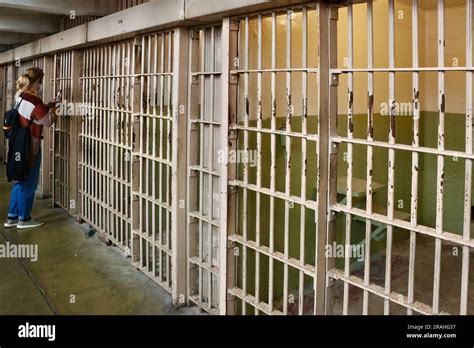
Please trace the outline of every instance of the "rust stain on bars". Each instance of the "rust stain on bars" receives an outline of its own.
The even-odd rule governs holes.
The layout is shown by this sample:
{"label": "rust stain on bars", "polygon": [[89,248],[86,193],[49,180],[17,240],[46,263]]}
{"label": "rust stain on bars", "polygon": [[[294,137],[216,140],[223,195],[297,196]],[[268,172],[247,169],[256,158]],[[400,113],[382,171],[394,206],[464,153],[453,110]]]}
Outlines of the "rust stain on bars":
{"label": "rust stain on bars", "polygon": [[368,94],[368,111],[369,109],[368,118],[368,125],[369,123],[368,136],[369,138],[373,139],[374,135],[373,118],[373,113],[374,95],[369,93]]}

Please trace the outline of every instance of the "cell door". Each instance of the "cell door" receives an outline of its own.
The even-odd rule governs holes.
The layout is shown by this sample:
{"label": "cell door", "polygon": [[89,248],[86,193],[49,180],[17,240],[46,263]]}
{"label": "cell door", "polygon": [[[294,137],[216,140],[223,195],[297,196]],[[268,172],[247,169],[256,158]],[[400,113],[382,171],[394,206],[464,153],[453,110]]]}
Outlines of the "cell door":
{"label": "cell door", "polygon": [[136,264],[140,269],[168,291],[172,292],[172,233],[176,233],[172,227],[172,204],[174,199],[172,195],[172,171],[176,167],[173,161],[173,101],[172,97],[173,73],[174,35],[173,30],[140,37],[135,39],[135,45],[139,53],[136,59],[139,70],[135,71],[136,83],[135,88],[139,88],[138,117],[135,121],[135,127],[136,140],[133,153],[135,173],[133,195],[135,204],[133,233],[137,238],[139,257]]}
{"label": "cell door", "polygon": [[331,63],[332,83],[331,92],[339,97],[330,104],[332,117],[330,126],[331,162],[329,207],[331,214],[328,245],[346,248],[342,253],[328,259],[329,286],[326,312],[348,314],[465,314],[474,312],[474,304],[472,300],[473,272],[472,250],[474,243],[471,227],[472,191],[472,159],[473,47],[473,0],[459,1],[455,7],[451,1],[403,1],[387,0],[346,6],[340,9],[338,24],[332,28],[332,36],[337,35],[338,57],[333,56]]}
{"label": "cell door", "polygon": [[83,66],[80,79],[82,88],[81,121],[79,135],[81,152],[80,157],[80,217],[101,233],[114,244],[130,253],[132,234],[132,218],[131,207],[132,175],[131,166],[133,110],[132,98],[133,94],[133,41],[124,42],[87,49],[83,53]]}
{"label": "cell door", "polygon": [[229,166],[235,164],[234,178],[229,177],[229,186],[235,193],[235,225],[229,233],[229,241],[234,249],[235,275],[234,284],[229,286],[229,293],[236,299],[233,308],[236,314],[306,314],[321,313],[324,299],[324,242],[325,220],[318,222],[320,216],[325,216],[325,170],[320,161],[325,159],[324,142],[318,142],[322,132],[325,136],[326,114],[321,115],[319,98],[324,99],[320,86],[326,84],[325,73],[320,73],[320,61],[326,49],[319,46],[320,28],[317,22],[327,20],[327,6],[321,13],[319,5],[300,6],[232,19],[237,29],[237,51],[230,70],[231,78],[236,80],[237,97],[236,116],[228,127],[237,139],[229,149]]}
{"label": "cell door", "polygon": [[53,70],[54,78],[54,95],[60,92],[62,97],[62,102],[58,112],[59,116],[54,126],[53,141],[54,144],[53,149],[54,153],[53,170],[54,183],[53,186],[53,198],[54,204],[64,209],[73,215],[77,214],[78,204],[77,195],[78,145],[78,126],[79,122],[78,95],[78,80],[80,69],[80,60],[78,51],[68,51],[54,54]]}

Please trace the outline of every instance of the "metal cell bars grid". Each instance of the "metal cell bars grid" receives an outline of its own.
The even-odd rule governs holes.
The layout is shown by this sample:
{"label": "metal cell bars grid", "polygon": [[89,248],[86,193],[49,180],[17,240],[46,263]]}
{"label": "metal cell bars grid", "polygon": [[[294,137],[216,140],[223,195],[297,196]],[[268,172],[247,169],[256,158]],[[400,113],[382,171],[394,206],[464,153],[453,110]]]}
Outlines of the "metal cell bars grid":
{"label": "metal cell bars grid", "polygon": [[150,0],[117,0],[117,11],[120,11],[125,10],[132,7],[148,2]]}
{"label": "metal cell bars grid", "polygon": [[[461,249],[462,255],[460,294],[460,314],[468,314],[469,254],[474,245],[470,232],[471,215],[472,155],[473,53],[473,0],[466,0],[466,67],[449,67],[445,65],[445,0],[437,0],[437,67],[419,67],[419,0],[412,0],[412,48],[411,67],[398,68],[395,64],[395,0],[388,0],[388,31],[389,67],[374,68],[374,4],[367,0],[367,68],[354,68],[354,45],[353,36],[354,24],[353,5],[347,5],[347,69],[332,69],[333,75],[347,74],[347,136],[337,136],[335,122],[331,123],[331,139],[332,145],[347,144],[347,170],[346,203],[339,202],[330,206],[331,211],[345,214],[344,243],[351,244],[351,220],[355,217],[364,220],[366,225],[365,246],[364,275],[352,274],[349,254],[345,254],[343,270],[332,268],[328,270],[328,277],[343,282],[343,296],[342,313],[348,315],[350,303],[350,286],[363,290],[362,314],[369,314],[371,304],[377,298],[383,302],[383,314],[391,314],[391,305],[401,306],[409,314],[443,314],[440,305],[440,296],[442,256],[442,241]],[[451,71],[465,72],[466,81],[465,151],[445,150],[445,74]],[[464,186],[463,235],[446,231],[443,227],[445,164],[445,157],[457,157],[465,160],[465,181],[459,184]],[[421,147],[420,130],[420,72],[432,72],[437,74],[437,109],[437,148]],[[420,155],[436,155],[436,227],[419,224],[417,212],[420,198],[419,179]],[[396,75],[403,72],[412,74],[413,137],[411,145],[398,143],[395,135],[396,119],[396,102],[395,87]],[[415,297],[415,272],[417,239],[421,235],[434,241],[433,281],[432,286],[432,303],[417,301]],[[396,149],[411,153],[411,201],[409,222],[397,217],[395,213],[395,173],[397,169]],[[392,258],[394,231],[395,227],[410,231],[407,293],[403,294],[392,290]],[[389,123],[388,142],[374,140],[374,96],[377,92],[374,83],[376,73],[388,73]],[[373,212],[373,155],[377,149],[388,149],[387,204],[387,214],[381,214]],[[354,138],[353,103],[355,73],[368,73],[367,139]],[[353,145],[363,145],[367,147],[366,208],[362,209],[352,202],[353,156]],[[373,222],[385,225],[387,229],[385,255],[385,275],[384,285],[376,284],[371,277],[371,243]],[[335,176],[330,183],[331,187],[336,185]],[[333,295],[329,295],[327,301],[332,301]],[[337,112],[332,105],[333,113]],[[330,201],[335,202],[334,196]]]}
{"label": "metal cell bars grid", "polygon": [[[53,168],[54,156],[54,125],[43,130],[42,150],[43,156],[41,166],[40,190],[44,198],[51,196],[53,192],[54,178]],[[47,103],[54,98],[55,81],[54,76],[54,57],[50,56],[46,56],[42,58],[43,62],[43,68],[45,75],[43,81],[43,102]]]}
{"label": "metal cell bars grid", "polygon": [[80,184],[79,188],[81,204],[80,217],[106,236],[110,240],[118,246],[127,251],[131,249],[131,162],[132,140],[132,102],[131,98],[133,83],[133,46],[131,41],[88,49],[83,52],[82,91],[82,120],[79,137],[82,151],[80,162]]}
{"label": "metal cell bars grid", "polygon": [[[16,91],[16,82],[15,78],[16,78],[14,71],[15,71],[15,66],[13,63],[4,66],[5,85],[4,90],[4,111],[11,109],[14,105],[14,98]],[[3,138],[4,143],[3,152],[3,157],[5,162],[7,161],[8,147],[8,143],[7,139]]]}
{"label": "metal cell bars grid", "polygon": [[171,292],[171,261],[172,255],[171,238],[172,228],[171,224],[172,208],[172,172],[174,165],[172,161],[172,130],[173,118],[172,114],[173,52],[173,32],[169,31],[145,36],[136,39],[136,45],[141,45],[141,70],[135,72],[140,81],[141,97],[139,115],[139,130],[138,151],[133,152],[134,161],[139,159],[138,190],[133,192],[134,200],[138,199],[138,228],[132,232],[139,237],[140,259],[138,265],[141,270],[148,275],[164,288]]}
{"label": "metal cell bars grid", "polygon": [[221,27],[214,26],[191,30],[190,35],[189,53],[190,63],[189,107],[188,146],[188,191],[188,256],[189,268],[188,272],[189,294],[189,300],[210,313],[218,314],[221,306],[226,306],[219,301],[220,285],[219,277],[221,268],[219,253],[220,247],[219,238],[222,233],[221,206],[227,202],[220,197],[222,171],[226,169],[225,164],[225,153],[220,153],[224,148],[221,140],[222,122],[223,115],[221,111]]}
{"label": "metal cell bars grid", "polygon": [[[72,116],[68,115],[67,112],[62,112],[61,116],[57,118],[54,128],[53,142],[54,155],[53,172],[54,179],[53,190],[53,199],[55,204],[69,211],[71,207],[75,205],[75,202],[71,202],[71,163],[70,159],[71,153],[71,146],[73,134],[71,134],[72,129],[71,125],[73,121]],[[72,97],[73,51],[58,53],[54,55],[54,93],[61,91],[63,105],[67,105],[67,103],[72,102]],[[64,107],[60,110],[64,111]]]}
{"label": "metal cell bars grid", "polygon": [[237,298],[235,311],[239,314],[316,314],[316,257],[318,165],[318,142],[319,124],[317,115],[319,48],[318,9],[315,4],[277,12],[264,13],[239,19],[238,56],[234,63],[236,69],[230,72],[238,77],[238,101],[237,122],[229,127],[238,133],[237,153],[229,155],[229,162],[237,161],[237,180],[230,181],[230,185],[237,188],[237,232],[228,238],[235,246],[236,285],[228,291]]}

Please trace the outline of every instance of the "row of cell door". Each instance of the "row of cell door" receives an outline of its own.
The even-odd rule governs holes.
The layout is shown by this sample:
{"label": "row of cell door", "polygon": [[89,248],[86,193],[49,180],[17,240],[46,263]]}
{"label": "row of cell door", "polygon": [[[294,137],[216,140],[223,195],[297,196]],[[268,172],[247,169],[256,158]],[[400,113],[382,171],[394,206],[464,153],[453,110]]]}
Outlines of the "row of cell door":
{"label": "row of cell door", "polygon": [[[465,21],[452,33],[445,22],[460,15],[441,0],[433,7],[414,0],[409,5],[390,0],[338,7],[313,3],[260,13],[227,18],[216,25],[181,28],[138,36],[130,40],[56,54],[50,60],[50,95],[61,92],[65,101],[61,116],[52,133],[51,186],[54,202],[97,230],[130,257],[135,265],[170,293],[176,305],[193,304],[212,314],[427,314],[472,312],[470,252],[474,244],[471,233],[472,148],[473,0],[464,3]],[[448,56],[455,50],[459,64],[448,67]],[[420,18],[433,18],[437,31],[432,28]],[[447,283],[460,295],[447,296]],[[438,45],[420,48],[420,42],[432,43],[434,38]],[[401,49],[411,42],[410,55]],[[460,256],[446,255],[456,248]],[[461,37],[465,44],[452,46]],[[12,86],[13,77],[4,81]],[[454,81],[465,80],[461,87]]]}

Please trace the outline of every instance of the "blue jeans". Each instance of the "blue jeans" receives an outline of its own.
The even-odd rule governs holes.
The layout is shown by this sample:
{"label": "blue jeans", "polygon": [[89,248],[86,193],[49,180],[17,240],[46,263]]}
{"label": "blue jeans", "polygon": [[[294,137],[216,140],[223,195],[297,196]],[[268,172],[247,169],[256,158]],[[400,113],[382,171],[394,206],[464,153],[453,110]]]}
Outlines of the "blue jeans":
{"label": "blue jeans", "polygon": [[39,181],[41,158],[41,149],[39,149],[32,168],[30,169],[24,182],[16,182],[12,188],[8,213],[8,218],[17,218],[22,221],[27,220],[31,218],[30,214],[32,210],[35,194]]}

